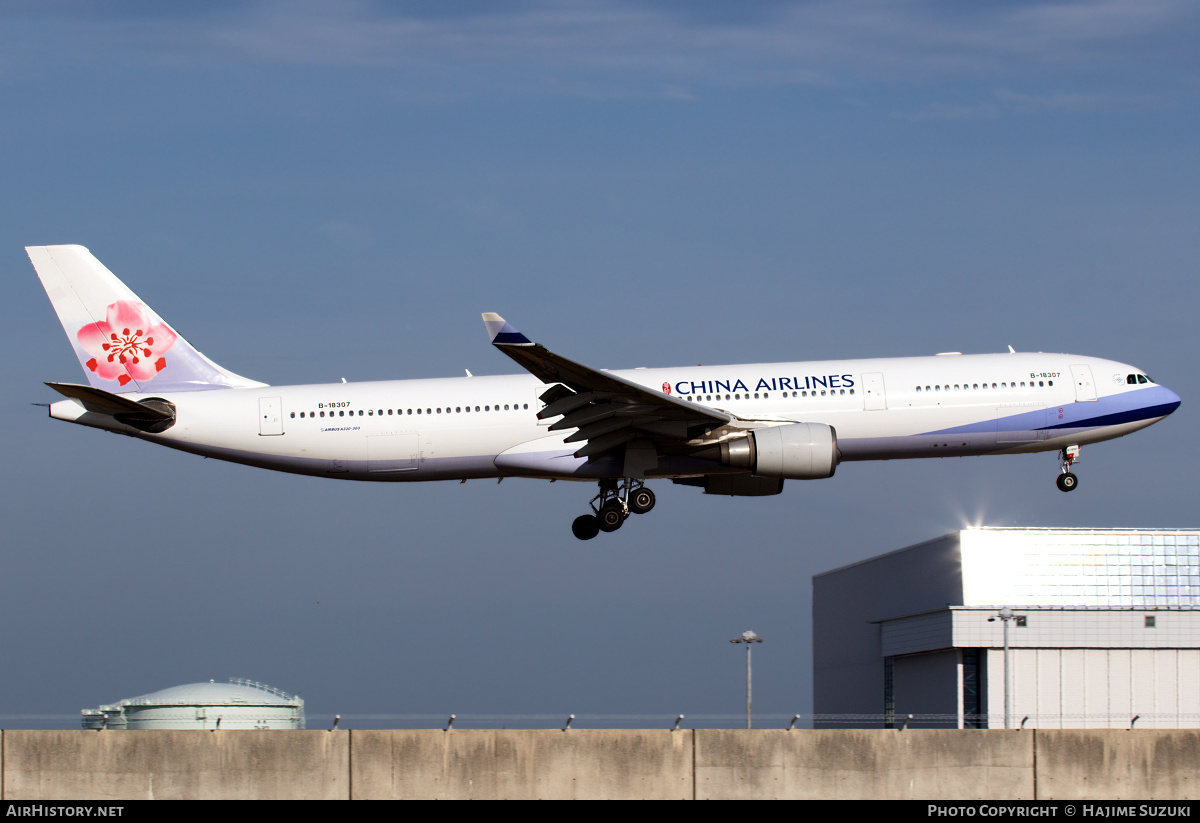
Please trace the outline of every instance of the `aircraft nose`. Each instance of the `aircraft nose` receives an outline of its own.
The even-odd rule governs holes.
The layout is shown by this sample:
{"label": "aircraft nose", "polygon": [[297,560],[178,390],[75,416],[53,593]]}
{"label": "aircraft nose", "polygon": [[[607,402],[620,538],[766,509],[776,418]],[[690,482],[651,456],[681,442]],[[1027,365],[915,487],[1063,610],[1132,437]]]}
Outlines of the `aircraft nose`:
{"label": "aircraft nose", "polygon": [[1174,392],[1166,387],[1162,387],[1165,394],[1165,416],[1173,413],[1181,404],[1181,398]]}

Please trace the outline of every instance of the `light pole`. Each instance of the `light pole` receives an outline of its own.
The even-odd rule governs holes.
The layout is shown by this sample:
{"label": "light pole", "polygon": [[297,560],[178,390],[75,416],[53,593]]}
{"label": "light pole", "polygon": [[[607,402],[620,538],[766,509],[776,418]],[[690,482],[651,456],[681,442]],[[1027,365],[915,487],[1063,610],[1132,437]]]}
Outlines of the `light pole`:
{"label": "light pole", "polygon": [[746,657],[747,707],[747,729],[752,729],[752,687],[751,644],[764,642],[762,638],[757,636],[754,632],[750,630],[743,632],[741,636],[730,640],[731,643],[742,643],[746,645],[747,659]]}
{"label": "light pole", "polygon": [[1011,681],[1009,659],[1009,625],[1010,621],[1021,619],[1009,608],[1004,606],[995,617],[988,618],[988,622],[994,622],[998,617],[1003,624],[1004,666],[1004,699],[1005,703],[1004,714],[1004,729],[1011,729]]}

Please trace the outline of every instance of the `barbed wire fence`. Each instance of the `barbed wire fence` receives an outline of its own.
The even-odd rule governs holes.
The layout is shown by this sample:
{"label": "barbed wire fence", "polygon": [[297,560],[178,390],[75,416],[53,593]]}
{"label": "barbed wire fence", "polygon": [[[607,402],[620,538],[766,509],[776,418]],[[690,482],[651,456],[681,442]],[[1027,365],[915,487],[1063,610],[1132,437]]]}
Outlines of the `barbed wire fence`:
{"label": "barbed wire fence", "polygon": [[[592,729],[746,729],[746,714],[579,714],[564,712],[531,714],[444,713],[404,714],[339,713],[339,729]],[[780,714],[766,713],[753,715],[754,729],[880,729],[959,728],[960,722],[957,714],[896,714]],[[1077,714],[1023,715],[1012,719],[1013,728],[1036,729],[1081,728],[1160,729],[1200,729],[1200,713],[1145,713],[1128,716],[1111,714]],[[32,714],[0,714],[0,730],[37,729],[82,729],[80,714]],[[1003,714],[965,718],[965,728],[1003,728]],[[333,728],[335,713],[308,711],[307,729]]]}

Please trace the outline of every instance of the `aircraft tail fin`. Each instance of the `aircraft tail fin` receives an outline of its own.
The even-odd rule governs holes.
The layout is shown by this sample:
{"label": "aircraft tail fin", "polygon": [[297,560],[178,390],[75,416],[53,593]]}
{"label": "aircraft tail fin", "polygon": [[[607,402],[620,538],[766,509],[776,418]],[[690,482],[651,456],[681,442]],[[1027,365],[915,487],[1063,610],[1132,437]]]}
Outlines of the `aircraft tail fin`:
{"label": "aircraft tail fin", "polygon": [[109,392],[185,391],[265,386],[221,368],[195,349],[86,249],[77,245],[33,246],[25,248],[92,387]]}

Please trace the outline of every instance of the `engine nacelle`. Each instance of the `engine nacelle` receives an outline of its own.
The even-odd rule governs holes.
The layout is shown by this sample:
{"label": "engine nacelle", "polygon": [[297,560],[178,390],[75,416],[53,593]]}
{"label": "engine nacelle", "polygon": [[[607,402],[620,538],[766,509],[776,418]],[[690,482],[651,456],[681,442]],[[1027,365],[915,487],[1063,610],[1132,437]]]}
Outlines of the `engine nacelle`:
{"label": "engine nacelle", "polygon": [[748,469],[756,476],[795,479],[821,479],[833,476],[838,461],[835,429],[827,425],[815,423],[796,423],[781,426],[753,430],[745,438],[721,444],[720,462],[724,465]]}

